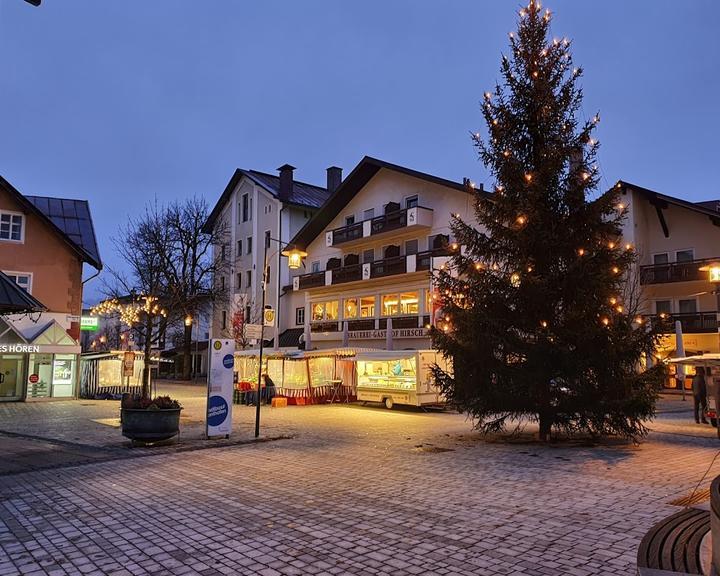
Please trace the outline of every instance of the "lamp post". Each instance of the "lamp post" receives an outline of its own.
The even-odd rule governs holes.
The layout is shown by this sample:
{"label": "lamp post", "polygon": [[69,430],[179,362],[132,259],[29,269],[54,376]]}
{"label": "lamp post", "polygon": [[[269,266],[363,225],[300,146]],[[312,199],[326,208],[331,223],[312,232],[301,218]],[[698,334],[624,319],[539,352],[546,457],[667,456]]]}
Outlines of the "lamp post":
{"label": "lamp post", "polygon": [[[720,262],[713,262],[698,269],[701,271],[708,272],[708,279],[712,284],[714,288],[713,292],[716,296],[716,322],[719,339],[719,352],[720,350]],[[715,401],[715,406],[717,426],[717,433],[719,439],[720,437],[720,421],[718,411],[720,407],[720,385],[720,379],[715,380],[716,377],[713,373],[713,378]]]}
{"label": "lamp post", "polygon": [[[282,256],[288,257],[288,267],[292,270],[298,269],[302,264],[302,260],[308,254],[294,246],[277,239],[267,237],[264,246],[264,259],[262,271],[261,296],[261,330],[264,331],[265,319],[265,309],[267,282],[268,260],[268,248],[273,241],[279,245],[278,250]],[[259,352],[259,359],[256,400],[255,433],[255,438],[259,438],[260,422],[260,414],[262,379],[262,367],[264,340],[264,332],[261,333]]]}

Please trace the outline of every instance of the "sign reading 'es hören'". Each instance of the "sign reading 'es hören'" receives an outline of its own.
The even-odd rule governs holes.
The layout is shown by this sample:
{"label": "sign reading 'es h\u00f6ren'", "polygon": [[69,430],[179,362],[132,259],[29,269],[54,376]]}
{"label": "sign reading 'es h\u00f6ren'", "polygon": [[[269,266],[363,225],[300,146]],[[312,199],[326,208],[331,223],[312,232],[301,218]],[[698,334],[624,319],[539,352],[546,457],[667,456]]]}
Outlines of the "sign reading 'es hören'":
{"label": "sign reading 'es h\u00f6ren'", "polygon": [[0,344],[0,353],[40,353],[40,345],[18,344]]}

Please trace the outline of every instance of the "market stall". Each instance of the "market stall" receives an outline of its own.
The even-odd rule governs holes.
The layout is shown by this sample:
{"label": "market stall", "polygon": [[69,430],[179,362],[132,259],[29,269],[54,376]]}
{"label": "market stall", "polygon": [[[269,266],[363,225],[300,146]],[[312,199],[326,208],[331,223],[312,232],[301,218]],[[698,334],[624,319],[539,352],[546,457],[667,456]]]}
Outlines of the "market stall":
{"label": "market stall", "polygon": [[418,406],[444,404],[444,398],[435,384],[431,369],[434,363],[446,368],[443,356],[431,350],[407,350],[405,351],[379,351],[358,353],[355,359],[357,378],[357,399],[361,401],[382,402],[390,409],[395,403]]}

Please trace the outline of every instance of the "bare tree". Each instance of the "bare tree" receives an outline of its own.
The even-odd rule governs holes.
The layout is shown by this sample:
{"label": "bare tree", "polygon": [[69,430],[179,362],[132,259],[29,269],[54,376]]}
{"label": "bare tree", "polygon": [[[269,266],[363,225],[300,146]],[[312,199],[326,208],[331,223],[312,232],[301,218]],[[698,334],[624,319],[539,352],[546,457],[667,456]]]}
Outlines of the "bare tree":
{"label": "bare tree", "polygon": [[250,336],[248,325],[261,323],[261,316],[259,307],[255,305],[253,300],[248,297],[240,300],[238,304],[233,307],[231,317],[231,324],[230,333],[236,344],[236,348],[243,350],[252,345],[253,340]]}

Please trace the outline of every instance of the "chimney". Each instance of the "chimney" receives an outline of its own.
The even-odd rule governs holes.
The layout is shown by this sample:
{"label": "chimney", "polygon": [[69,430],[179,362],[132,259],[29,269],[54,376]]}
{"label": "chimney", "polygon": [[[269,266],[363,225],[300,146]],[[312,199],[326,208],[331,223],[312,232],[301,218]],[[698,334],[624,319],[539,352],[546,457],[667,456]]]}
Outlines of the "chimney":
{"label": "chimney", "polygon": [[291,195],[293,187],[293,172],[295,168],[293,165],[285,164],[278,168],[280,183],[278,200],[287,201]]}
{"label": "chimney", "polygon": [[333,193],[338,188],[342,181],[342,168],[336,166],[332,166],[327,169],[327,188],[328,192]]}

